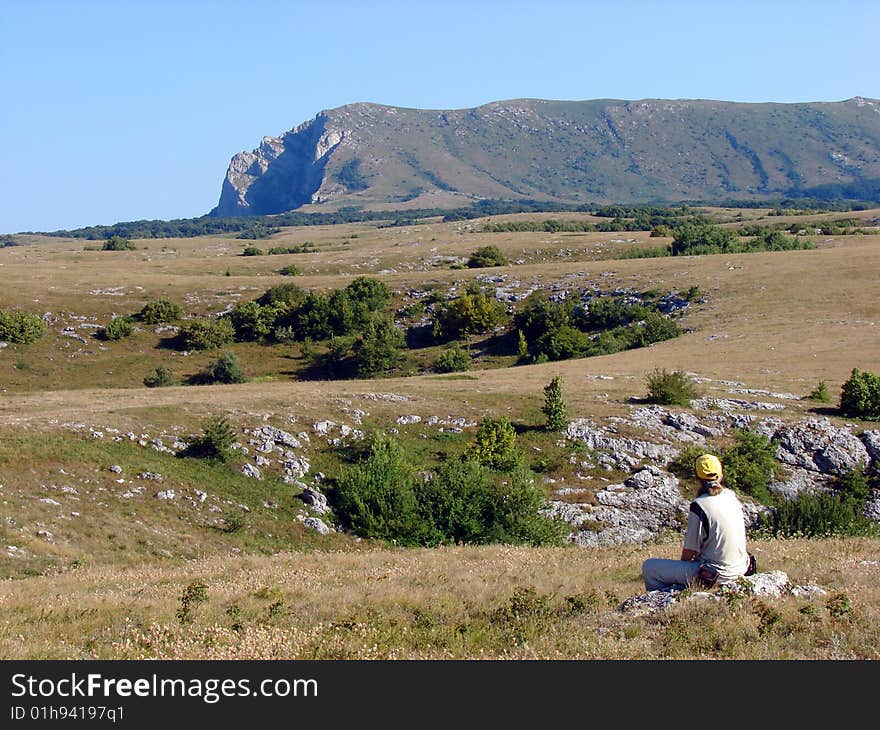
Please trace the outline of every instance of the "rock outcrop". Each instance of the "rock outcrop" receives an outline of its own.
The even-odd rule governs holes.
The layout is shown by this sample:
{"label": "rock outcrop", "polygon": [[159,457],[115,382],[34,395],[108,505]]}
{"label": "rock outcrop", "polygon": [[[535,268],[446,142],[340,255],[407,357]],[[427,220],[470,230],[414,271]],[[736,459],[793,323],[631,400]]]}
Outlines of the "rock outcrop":
{"label": "rock outcrop", "polygon": [[751,596],[763,598],[779,598],[789,595],[810,598],[826,596],[828,591],[818,585],[794,585],[784,571],[771,571],[740,578],[737,582],[724,585],[712,591],[652,591],[634,596],[626,600],[620,605],[619,610],[632,616],[641,616],[665,610],[684,601],[700,601],[717,602],[733,594],[743,596]]}

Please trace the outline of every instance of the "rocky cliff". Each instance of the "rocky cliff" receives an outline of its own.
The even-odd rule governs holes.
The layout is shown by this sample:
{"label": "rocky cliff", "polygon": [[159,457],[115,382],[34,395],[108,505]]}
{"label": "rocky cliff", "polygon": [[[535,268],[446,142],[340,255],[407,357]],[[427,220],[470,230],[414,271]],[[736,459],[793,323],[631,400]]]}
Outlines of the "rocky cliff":
{"label": "rocky cliff", "polygon": [[447,207],[482,198],[542,200],[571,203],[621,203],[767,199],[782,196],[880,200],[880,101],[858,97],[846,101],[790,104],[767,103],[753,104],[703,100],[582,101],[512,100],[464,110],[419,110],[360,103],[322,112],[313,119],[277,137],[265,137],[258,148],[234,155],[225,178],[218,206],[210,213],[220,216],[279,213],[311,204]]}

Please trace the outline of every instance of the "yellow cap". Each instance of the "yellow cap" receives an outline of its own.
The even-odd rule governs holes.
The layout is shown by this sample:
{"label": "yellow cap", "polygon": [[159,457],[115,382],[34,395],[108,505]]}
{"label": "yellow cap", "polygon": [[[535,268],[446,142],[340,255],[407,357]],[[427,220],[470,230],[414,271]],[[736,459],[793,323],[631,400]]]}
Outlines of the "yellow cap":
{"label": "yellow cap", "polygon": [[700,479],[706,481],[711,481],[720,480],[722,476],[722,466],[719,460],[716,456],[709,454],[704,454],[697,458],[694,463],[696,476]]}

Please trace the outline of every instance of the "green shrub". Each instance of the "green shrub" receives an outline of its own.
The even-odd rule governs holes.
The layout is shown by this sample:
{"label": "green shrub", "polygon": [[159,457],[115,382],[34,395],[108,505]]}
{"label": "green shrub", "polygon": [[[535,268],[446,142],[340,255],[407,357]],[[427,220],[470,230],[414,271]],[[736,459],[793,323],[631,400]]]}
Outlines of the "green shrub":
{"label": "green shrub", "polygon": [[277,307],[281,306],[294,307],[299,306],[306,297],[306,293],[298,286],[292,283],[285,283],[270,288],[256,300],[261,306],[272,306]]}
{"label": "green shrub", "polygon": [[196,319],[185,322],[179,331],[178,338],[181,346],[187,350],[205,350],[218,348],[230,343],[235,339],[235,331],[231,322],[227,317],[217,319]]}
{"label": "green shrub", "polygon": [[180,605],[176,615],[181,624],[186,624],[192,622],[194,609],[208,600],[207,589],[206,584],[200,581],[196,581],[189,584],[184,590],[179,598]]}
{"label": "green shrub", "polygon": [[863,515],[863,502],[849,495],[831,492],[801,492],[794,499],[785,501],[771,513],[763,515],[759,518],[758,529],[778,537],[878,536],[878,525]]}
{"label": "green shrub", "polygon": [[872,372],[862,371],[854,368],[849,379],[843,384],[840,400],[840,409],[844,416],[870,420],[880,420],[880,376]]}
{"label": "green shrub", "polygon": [[278,270],[278,274],[286,276],[298,276],[302,273],[300,269],[294,264],[289,265],[285,266]]}
{"label": "green shrub", "polygon": [[159,365],[155,370],[155,375],[144,377],[143,382],[146,387],[164,387],[174,385],[174,380],[167,368],[163,365]]}
{"label": "green shrub", "polygon": [[544,388],[544,403],[542,411],[546,417],[546,430],[554,432],[559,431],[566,427],[568,421],[566,404],[564,398],[562,383],[562,379],[558,376],[553,378],[549,384]]}
{"label": "green shrub", "polygon": [[122,339],[131,335],[133,331],[133,319],[129,316],[122,316],[120,317],[115,317],[105,326],[99,330],[99,336],[103,339],[110,341],[116,341]]}
{"label": "green shrub", "polygon": [[642,321],[632,326],[629,338],[629,347],[644,347],[654,343],[678,337],[682,332],[680,325],[674,320],[657,311],[649,311],[644,317]]}
{"label": "green shrub", "polygon": [[527,470],[518,469],[502,480],[491,474],[486,467],[473,459],[445,461],[430,478],[416,486],[416,493],[428,526],[428,544],[481,544],[496,543],[542,545],[560,545],[567,530],[564,524],[543,516],[542,511],[548,506],[546,497]]}
{"label": "green shrub", "polygon": [[132,250],[136,250],[136,245],[128,239],[117,235],[115,235],[103,242],[102,250],[109,251]]}
{"label": "green shrub", "polygon": [[401,349],[405,344],[404,334],[397,328],[390,317],[375,317],[367,322],[362,332],[353,344],[353,363],[355,371],[358,377],[367,378],[389,371],[396,367],[402,358]]}
{"label": "green shrub", "polygon": [[478,543],[487,542],[487,529],[492,510],[490,504],[493,487],[492,476],[486,467],[473,459],[461,460],[450,459],[442,463],[432,476],[417,486],[417,497],[428,526],[427,541],[428,545]]}
{"label": "green shrub", "polygon": [[207,420],[203,425],[203,433],[197,437],[184,449],[178,452],[178,456],[183,458],[188,457],[209,459],[224,462],[230,461],[234,452],[232,447],[236,440],[236,432],[225,416]]}
{"label": "green shrub", "polygon": [[475,441],[469,446],[468,455],[472,457],[485,466],[501,471],[511,471],[520,465],[521,456],[517,449],[516,432],[513,426],[506,417],[485,417],[475,435]]}
{"label": "green shrub", "polygon": [[43,336],[48,329],[46,323],[37,315],[22,311],[8,311],[0,310],[0,341],[24,344],[31,344]]}
{"label": "green shrub", "polygon": [[355,279],[343,289],[332,292],[326,304],[326,318],[332,333],[339,335],[357,335],[371,320],[382,314],[390,300],[391,293],[387,286],[378,279],[362,276]]}
{"label": "green shrub", "polygon": [[258,341],[268,336],[272,329],[276,313],[273,308],[261,306],[256,300],[247,302],[240,302],[234,305],[231,311],[224,315],[230,321],[235,332],[235,340],[240,341]]}
{"label": "green shrub", "polygon": [[220,357],[211,363],[200,373],[194,377],[193,382],[201,384],[225,384],[242,383],[247,380],[243,373],[237,356],[232,352],[227,351],[222,353]]}
{"label": "green shrub", "polygon": [[673,255],[693,255],[717,253],[733,253],[739,250],[739,237],[736,231],[728,228],[722,228],[712,224],[704,224],[686,223],[677,227],[674,231],[671,251]]}
{"label": "green shrub", "polygon": [[534,341],[531,349],[538,355],[542,355],[552,361],[581,357],[589,353],[592,348],[592,343],[588,335],[575,327],[568,325],[561,325],[545,332]]}
{"label": "green shrub", "polygon": [[421,516],[414,486],[414,471],[396,440],[380,433],[373,436],[368,444],[366,456],[354,465],[343,468],[333,487],[331,495],[336,513],[342,524],[364,538],[389,540],[404,545],[416,545],[424,542],[428,527]]}
{"label": "green shrub", "polygon": [[141,321],[147,324],[155,324],[171,322],[180,318],[181,314],[181,308],[178,304],[168,299],[163,298],[147,302],[137,315]]}
{"label": "green shrub", "polygon": [[434,370],[441,373],[462,372],[469,370],[471,365],[471,357],[468,351],[457,342],[451,347],[440,354],[434,364]]}
{"label": "green shrub", "polygon": [[822,403],[830,403],[832,399],[825,380],[820,380],[816,386],[806,397],[806,399]]}
{"label": "green shrub", "polygon": [[543,491],[535,482],[533,474],[527,469],[516,467],[509,476],[498,483],[494,495],[492,528],[489,532],[490,542],[513,544],[544,545],[560,545],[564,543],[564,536],[570,531],[566,523],[545,517],[542,513],[548,506],[547,498]]}
{"label": "green shrub", "polygon": [[470,268],[475,268],[501,266],[509,265],[507,259],[497,246],[489,245],[480,248],[471,253],[466,265]]}
{"label": "green shrub", "polygon": [[467,335],[481,333],[501,324],[506,320],[506,310],[502,303],[481,293],[465,293],[437,308],[433,329],[436,341],[443,342],[462,338]]}
{"label": "green shrub", "polygon": [[482,544],[497,542],[514,544],[561,545],[566,529],[564,524],[546,517],[541,513],[547,506],[546,497],[528,472],[518,470],[509,475],[494,475],[484,466],[472,459],[444,461],[428,478],[416,478],[414,467],[406,458],[398,442],[382,433],[372,436],[364,454],[355,465],[344,468],[330,493],[337,514],[343,524],[362,537],[389,540],[401,545]]}
{"label": "green shrub", "polygon": [[690,406],[690,400],[696,397],[696,385],[683,371],[668,372],[664,369],[655,371],[647,376],[648,401],[660,405],[671,405]]}
{"label": "green shrub", "polygon": [[329,297],[321,292],[309,292],[305,297],[300,305],[290,310],[275,322],[280,324],[292,326],[298,338],[303,339],[308,337],[316,341],[327,339],[335,333],[334,327],[331,321],[331,307]]}
{"label": "green shrub", "polygon": [[264,254],[264,251],[258,247],[248,246],[243,251],[241,255],[244,256],[260,256]]}
{"label": "green shrub", "polygon": [[738,428],[734,433],[735,444],[730,447],[723,449],[719,455],[723,468],[725,486],[751,496],[762,504],[771,504],[775,501],[767,488],[769,484],[782,468],[775,458],[775,447],[765,435]]}

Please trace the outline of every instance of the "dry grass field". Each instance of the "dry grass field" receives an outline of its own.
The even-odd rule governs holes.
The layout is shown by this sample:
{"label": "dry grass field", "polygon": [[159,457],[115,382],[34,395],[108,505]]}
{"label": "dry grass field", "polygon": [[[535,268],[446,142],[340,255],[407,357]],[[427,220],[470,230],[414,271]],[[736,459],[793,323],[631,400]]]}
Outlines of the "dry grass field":
{"label": "dry grass field", "polygon": [[[802,398],[824,379],[835,399],[852,369],[880,370],[880,234],[877,211],[803,216],[804,221],[858,216],[865,224],[863,235],[811,236],[812,250],[724,255],[615,259],[620,251],[669,243],[646,233],[482,233],[479,220],[382,227],[376,223],[286,228],[269,240],[243,241],[231,236],[138,240],[134,251],[100,251],[94,241],[27,236],[0,251],[0,307],[48,315],[49,332],[33,345],[7,344],[0,358],[0,658],[591,658],[878,659],[880,542],[864,538],[754,542],[761,568],[786,571],[794,582],[825,586],[827,597],[684,604],[658,617],[631,618],[615,610],[622,600],[642,591],[639,566],[647,556],[677,557],[681,539],[673,535],[655,545],[611,549],[490,547],[403,549],[370,544],[336,532],[322,537],[299,524],[289,486],[274,480],[256,482],[217,466],[193,464],[136,443],[197,434],[203,419],[224,415],[239,428],[271,424],[297,432],[325,419],[352,424],[358,409],[361,429],[390,429],[400,415],[478,420],[490,414],[537,424],[544,385],[557,374],[565,380],[569,417],[599,420],[626,414],[645,393],[645,377],[655,369],[682,370],[697,376],[705,393],[727,398],[732,384],[759,392],[792,394],[777,415],[785,420],[835,412]],[[307,289],[339,288],[360,275],[378,276],[402,300],[410,290],[461,290],[475,277],[500,277],[513,289],[587,286],[680,292],[696,285],[703,296],[681,318],[684,335],[646,347],[599,357],[511,367],[512,358],[488,356],[466,374],[438,375],[412,361],[406,376],[359,380],[302,380],[301,345],[233,344],[249,382],[235,385],[143,387],[142,379],[163,364],[179,377],[191,376],[218,353],[175,351],[148,325],[119,342],[97,339],[97,328],[162,296],[180,303],[184,317],[216,314],[290,280]],[[118,490],[146,484],[142,473],[157,473],[183,493],[209,492],[208,502],[182,509],[156,499],[120,500]],[[490,269],[457,268],[451,265],[490,243],[499,247],[513,264]],[[710,211],[718,220],[771,223],[790,219],[756,209]],[[242,257],[244,246],[298,246],[308,242],[318,250],[310,253]],[[224,529],[223,520],[243,503],[249,506],[242,529]],[[335,468],[331,457],[315,448],[311,471]],[[491,220],[577,218],[578,214],[524,214]],[[294,263],[303,275],[286,278],[277,270]],[[413,429],[412,441],[430,441],[431,433]],[[203,584],[186,603],[186,587]],[[110,438],[131,431],[135,440]]]}

